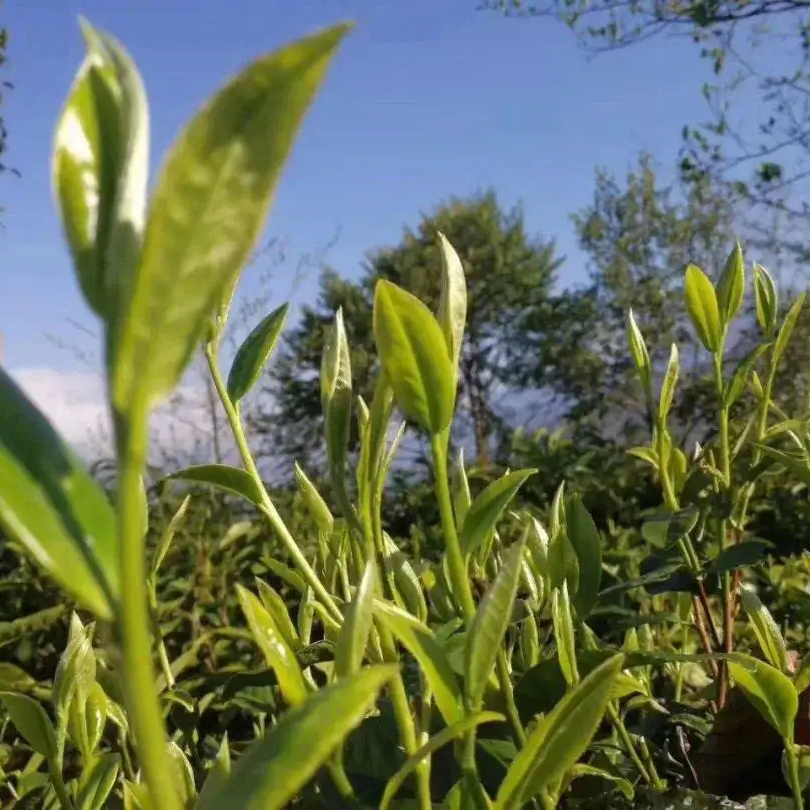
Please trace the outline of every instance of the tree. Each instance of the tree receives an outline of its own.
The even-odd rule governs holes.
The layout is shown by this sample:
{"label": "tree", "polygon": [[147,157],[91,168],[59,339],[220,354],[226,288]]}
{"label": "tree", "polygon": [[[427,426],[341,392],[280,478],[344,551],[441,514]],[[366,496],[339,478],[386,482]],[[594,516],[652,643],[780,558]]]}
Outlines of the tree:
{"label": "tree", "polygon": [[265,402],[273,404],[255,416],[252,428],[268,437],[268,451],[289,466],[293,458],[312,463],[320,450],[322,430],[318,377],[325,336],[338,307],[342,307],[349,338],[355,392],[370,401],[370,385],[374,377],[371,308],[374,286],[378,277],[392,280],[435,308],[438,303],[441,254],[437,234],[442,231],[459,253],[467,277],[468,299],[467,326],[460,365],[459,414],[454,434],[457,441],[471,443],[476,460],[483,465],[489,461],[505,425],[522,416],[508,401],[514,379],[511,368],[526,347],[524,334],[531,314],[549,300],[559,262],[553,243],[527,234],[520,206],[505,211],[492,190],[463,199],[454,197],[438,206],[433,212],[422,216],[416,228],[406,228],[398,245],[369,252],[358,282],[343,281],[333,270],[322,275],[319,302],[303,308],[299,324],[290,332],[267,380]]}
{"label": "tree", "polygon": [[[810,168],[810,82],[808,37],[810,8],[804,0],[685,0],[643,0],[629,4],[623,0],[605,0],[594,5],[587,0],[545,0],[536,4],[513,0],[485,0],[484,7],[510,14],[558,18],[571,28],[588,51],[601,52],[628,47],[655,37],[670,35],[690,37],[709,64],[710,76],[703,87],[710,114],[707,123],[686,122],[680,168],[687,180],[701,182],[711,175],[713,186],[723,184],[729,200],[738,204],[738,235],[744,222],[746,243],[763,248],[778,248],[784,258],[799,266],[807,260],[810,223]],[[757,110],[758,120],[751,120],[751,109]],[[742,101],[755,99],[741,108]]]}
{"label": "tree", "polygon": [[[0,173],[8,169],[3,159],[3,156],[7,148],[8,135],[4,120],[0,115]],[[4,67],[7,58],[8,36],[8,31],[7,27],[0,27],[0,70]],[[0,81],[0,104],[2,104],[4,96],[4,92],[11,89],[11,84],[7,81]]]}

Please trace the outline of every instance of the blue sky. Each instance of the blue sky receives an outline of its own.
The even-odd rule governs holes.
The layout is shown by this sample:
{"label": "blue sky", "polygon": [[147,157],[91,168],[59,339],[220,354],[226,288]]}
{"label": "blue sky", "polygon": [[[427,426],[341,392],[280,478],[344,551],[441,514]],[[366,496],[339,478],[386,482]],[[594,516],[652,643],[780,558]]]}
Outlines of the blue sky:
{"label": "blue sky", "polygon": [[[584,265],[575,245],[569,215],[590,200],[597,165],[623,173],[644,148],[669,166],[678,148],[681,126],[706,115],[699,89],[706,70],[690,43],[662,39],[589,61],[565,27],[551,21],[509,19],[476,10],[476,0],[128,0],[4,0],[0,18],[12,31],[8,77],[17,85],[3,109],[10,132],[9,160],[23,176],[0,178],[0,195],[5,229],[0,235],[0,327],[5,339],[5,364],[13,370],[76,370],[80,364],[71,352],[54,347],[47,334],[70,341],[85,340],[70,323],[96,328],[80,297],[62,241],[50,190],[49,155],[53,126],[84,49],[76,21],[79,14],[119,37],[132,53],[145,79],[151,110],[153,167],[198,104],[250,59],[314,28],[347,18],[357,20],[306,123],[284,176],[268,226],[268,234],[286,237],[292,254],[318,249],[339,232],[339,239],[328,255],[330,264],[348,276],[357,273],[365,250],[397,241],[403,227],[444,198],[494,185],[504,203],[523,202],[530,230],[556,239],[568,260],[562,271],[562,284],[583,279]],[[313,273],[294,294],[298,303],[315,296],[317,275]],[[276,276],[278,303],[291,294],[292,272]]]}

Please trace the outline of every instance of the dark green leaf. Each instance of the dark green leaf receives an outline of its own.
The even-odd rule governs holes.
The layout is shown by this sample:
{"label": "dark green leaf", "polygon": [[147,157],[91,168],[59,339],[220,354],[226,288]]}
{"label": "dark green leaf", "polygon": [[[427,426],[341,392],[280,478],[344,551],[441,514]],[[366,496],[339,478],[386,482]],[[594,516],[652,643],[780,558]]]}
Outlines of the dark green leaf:
{"label": "dark green leaf", "polygon": [[263,740],[253,744],[240,756],[233,768],[230,778],[202,804],[200,810],[231,810],[236,807],[246,810],[281,810],[310,779],[372,706],[379,691],[396,673],[396,666],[386,665],[365,669],[353,676],[338,681],[308,698],[305,703],[287,713]]}
{"label": "dark green leaf", "polygon": [[756,539],[745,541],[728,547],[720,552],[709,564],[706,569],[706,573],[718,574],[752,565],[760,560],[774,545],[768,541]]}
{"label": "dark green leaf", "polygon": [[8,376],[0,368],[0,524],[57,583],[100,618],[111,620],[119,593],[119,557],[115,514],[103,491],[42,415]]}
{"label": "dark green leaf", "polygon": [[574,495],[568,502],[566,509],[566,533],[577,556],[578,564],[578,584],[573,599],[579,621],[584,621],[597,604],[602,572],[601,540],[596,525],[578,495]]}
{"label": "dark green leaf", "polygon": [[25,695],[3,691],[0,694],[0,700],[5,706],[11,720],[17,730],[35,752],[46,759],[51,759],[57,756],[57,743],[54,728],[43,708],[37,701]]}
{"label": "dark green leaf", "polygon": [[252,63],[217,93],[199,111],[172,148],[160,174],[150,206],[139,269],[112,342],[112,389],[115,408],[123,414],[162,398],[176,386],[217,307],[230,299],[235,283],[261,232],[275,186],[304,116],[321,83],[333,55],[349,27],[341,24],[287,46]]}
{"label": "dark green leaf", "polygon": [[232,403],[236,404],[248,393],[258,380],[277,342],[286,320],[289,304],[285,303],[265,317],[251,332],[239,348],[232,363],[227,383],[227,392]]}

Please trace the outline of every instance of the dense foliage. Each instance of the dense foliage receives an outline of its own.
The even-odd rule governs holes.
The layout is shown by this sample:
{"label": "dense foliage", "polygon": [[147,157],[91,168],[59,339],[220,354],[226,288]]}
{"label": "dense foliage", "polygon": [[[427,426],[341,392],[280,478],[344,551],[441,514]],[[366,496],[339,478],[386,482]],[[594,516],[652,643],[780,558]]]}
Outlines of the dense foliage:
{"label": "dense foliage", "polygon": [[[260,318],[223,371],[223,342],[233,291],[258,235],[286,154],[346,27],[329,29],[253,62],[204,105],[171,149],[147,206],[148,133],[145,96],[137,69],[116,39],[85,24],[88,51],[56,129],[54,173],[60,215],[83,295],[104,326],[109,402],[116,429],[116,455],[109,466],[89,472],[5,372],[0,371],[0,582],[5,597],[0,605],[0,786],[4,806],[89,810],[123,808],[550,808],[605,794],[611,804],[695,788],[743,799],[758,791],[791,795],[799,808],[810,773],[809,679],[810,561],[805,555],[810,475],[810,414],[804,375],[804,295],[785,295],[766,268],[746,265],[739,243],[728,252],[730,212],[711,188],[692,185],[680,199],[659,188],[645,159],[623,188],[601,175],[593,204],[577,218],[580,239],[594,261],[588,286],[559,293],[553,243],[527,236],[520,211],[502,212],[493,193],[441,205],[393,249],[376,252],[356,285],[326,274],[321,302],[288,331],[286,304]],[[206,463],[147,477],[148,414],[173,391],[200,346],[240,464]],[[267,486],[251,439],[280,441],[288,463],[300,452],[291,481]],[[503,392],[549,408],[545,425],[500,402]],[[269,365],[272,412],[247,404]],[[710,275],[693,262],[700,251],[717,271]],[[425,463],[401,461],[409,443]]]}

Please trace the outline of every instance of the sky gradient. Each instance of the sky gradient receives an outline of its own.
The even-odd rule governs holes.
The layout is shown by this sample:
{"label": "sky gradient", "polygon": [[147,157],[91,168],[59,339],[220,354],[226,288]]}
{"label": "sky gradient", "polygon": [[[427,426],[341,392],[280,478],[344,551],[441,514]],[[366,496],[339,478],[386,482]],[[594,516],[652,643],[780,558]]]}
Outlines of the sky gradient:
{"label": "sky gradient", "polygon": [[[553,21],[509,19],[476,10],[476,0],[310,0],[304,4],[274,0],[120,0],[4,0],[0,13],[11,34],[8,76],[16,86],[3,108],[11,138],[8,159],[22,175],[0,179],[4,229],[0,235],[0,329],[5,337],[4,363],[13,370],[80,370],[84,367],[71,351],[57,347],[49,336],[93,350],[96,342],[76,327],[97,328],[94,319],[82,302],[62,240],[50,189],[49,158],[54,123],[84,50],[76,20],[80,14],[123,40],[143,74],[150,102],[153,175],[166,148],[199,104],[248,60],[308,31],[347,18],[357,22],[305,124],[281,183],[266,234],[285,238],[290,256],[319,249],[338,235],[328,262],[346,276],[357,274],[366,249],[396,242],[403,227],[450,195],[465,195],[492,184],[506,205],[522,201],[531,231],[555,239],[567,257],[560,283],[574,283],[585,275],[568,216],[590,199],[597,165],[624,173],[640,149],[649,149],[667,166],[677,151],[682,123],[697,120],[705,113],[699,91],[705,70],[690,43],[663,40],[589,61],[566,28]],[[294,292],[298,304],[315,296],[317,276],[313,271]],[[277,274],[278,302],[294,290],[291,269]]]}

